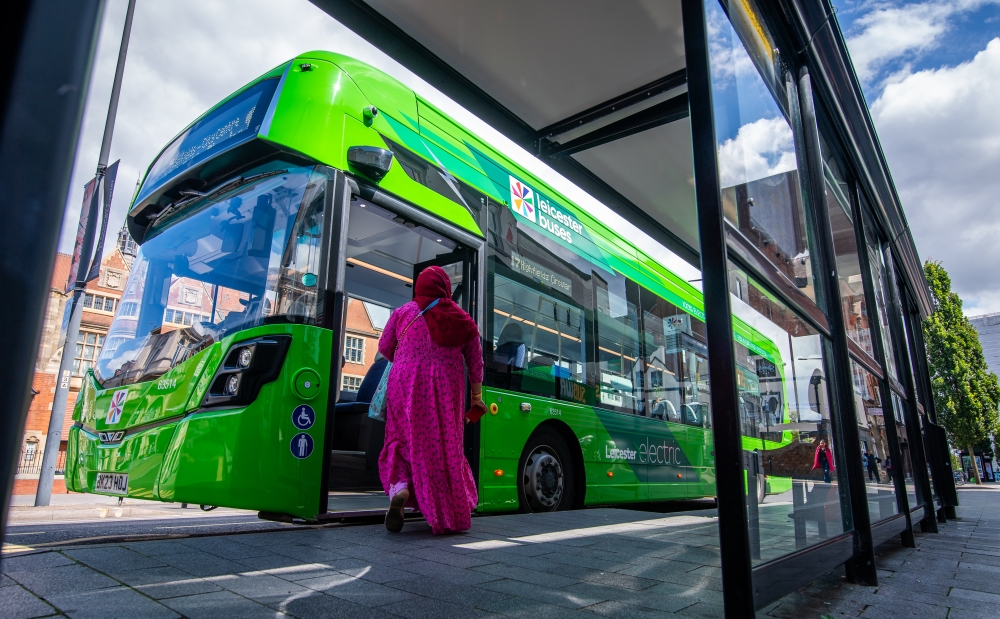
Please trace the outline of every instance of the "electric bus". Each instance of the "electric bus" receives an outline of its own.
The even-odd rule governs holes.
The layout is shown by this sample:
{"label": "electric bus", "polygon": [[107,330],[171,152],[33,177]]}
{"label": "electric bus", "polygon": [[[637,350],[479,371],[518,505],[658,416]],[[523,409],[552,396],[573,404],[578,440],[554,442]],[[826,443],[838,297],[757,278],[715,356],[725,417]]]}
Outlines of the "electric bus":
{"label": "electric bus", "polygon": [[[383,503],[376,462],[384,440],[384,423],[368,417],[368,403],[385,363],[370,363],[365,376],[347,375],[365,351],[347,326],[352,312],[364,312],[376,334],[390,311],[411,300],[416,274],[433,264],[451,275],[454,299],[480,324],[486,367],[484,398],[490,413],[466,429],[465,449],[479,488],[478,512],[551,511],[585,506],[715,496],[715,480],[704,312],[699,290],[441,112],[412,90],[362,62],[335,53],[311,52],[273,69],[209,110],[170,142],[148,167],[127,215],[128,230],[140,247],[99,360],[84,378],[68,438],[66,484],[73,491],[258,510],[264,518],[314,521],[344,517],[359,505],[343,498],[364,495]],[[787,446],[790,390],[779,345],[739,318],[733,318],[745,428],[776,426],[743,438],[747,454]],[[760,474],[758,498],[789,483]]]}

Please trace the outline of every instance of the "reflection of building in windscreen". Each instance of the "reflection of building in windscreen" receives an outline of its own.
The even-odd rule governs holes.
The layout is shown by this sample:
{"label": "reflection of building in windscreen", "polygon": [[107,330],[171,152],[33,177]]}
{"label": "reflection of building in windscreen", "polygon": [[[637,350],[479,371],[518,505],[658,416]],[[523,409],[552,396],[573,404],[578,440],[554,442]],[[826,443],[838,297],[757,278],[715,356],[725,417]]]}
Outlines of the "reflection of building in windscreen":
{"label": "reflection of building in windscreen", "polygon": [[310,168],[277,169],[259,174],[259,180],[217,196],[179,206],[169,205],[158,215],[138,254],[123,297],[121,311],[109,331],[109,342],[98,361],[97,373],[105,388],[155,378],[228,334],[267,322],[308,322],[315,319],[323,209],[326,178]]}

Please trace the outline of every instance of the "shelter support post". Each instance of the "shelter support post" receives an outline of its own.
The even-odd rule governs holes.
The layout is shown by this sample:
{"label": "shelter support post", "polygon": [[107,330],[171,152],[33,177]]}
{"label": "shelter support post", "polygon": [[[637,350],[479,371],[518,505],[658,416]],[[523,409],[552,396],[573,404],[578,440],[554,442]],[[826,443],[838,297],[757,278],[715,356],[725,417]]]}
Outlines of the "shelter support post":
{"label": "shelter support post", "polygon": [[727,252],[718,171],[705,12],[702,0],[682,0],[682,6],[698,219],[704,303],[706,317],[715,450],[716,476],[724,608],[727,619],[750,618],[755,616],[743,459],[736,375],[732,320],[728,284]]}
{"label": "shelter support post", "polygon": [[856,583],[875,586],[877,582],[871,527],[860,447],[860,441],[854,406],[853,381],[845,321],[840,307],[839,284],[833,235],[829,217],[825,211],[823,162],[811,81],[807,67],[800,70],[798,89],[801,123],[800,129],[807,165],[804,176],[807,198],[816,226],[819,259],[823,275],[827,315],[830,321],[833,358],[830,369],[833,376],[832,396],[839,412],[835,421],[840,427],[845,462],[841,467],[846,472],[851,521],[856,532],[854,557],[846,563],[848,579]]}
{"label": "shelter support post", "polygon": [[7,513],[30,399],[32,381],[53,265],[97,38],[98,27],[104,4],[103,0],[80,0],[68,3],[57,0],[36,0],[15,5],[26,8],[5,13],[5,43],[12,55],[2,61],[3,113],[0,135],[0,220],[0,289],[18,302],[0,306],[0,340],[4,353],[0,358],[0,373],[7,387],[0,392],[0,476],[3,485],[0,509],[0,532],[5,531]]}

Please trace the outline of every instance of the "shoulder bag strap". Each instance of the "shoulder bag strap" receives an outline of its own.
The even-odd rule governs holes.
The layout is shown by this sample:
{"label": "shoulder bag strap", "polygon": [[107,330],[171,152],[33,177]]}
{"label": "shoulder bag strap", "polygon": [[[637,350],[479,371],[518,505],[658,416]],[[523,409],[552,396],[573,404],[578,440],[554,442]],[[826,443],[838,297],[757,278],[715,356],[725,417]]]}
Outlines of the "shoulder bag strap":
{"label": "shoulder bag strap", "polygon": [[398,347],[409,328],[419,318],[425,313],[431,309],[438,304],[441,299],[436,299],[426,306],[404,329],[397,340],[396,346],[394,350],[398,350]]}

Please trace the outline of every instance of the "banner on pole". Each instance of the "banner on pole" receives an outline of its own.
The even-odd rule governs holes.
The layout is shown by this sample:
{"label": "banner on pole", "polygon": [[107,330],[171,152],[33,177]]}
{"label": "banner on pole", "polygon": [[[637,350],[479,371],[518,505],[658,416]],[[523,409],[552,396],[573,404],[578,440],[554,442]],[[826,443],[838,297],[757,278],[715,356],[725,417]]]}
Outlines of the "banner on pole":
{"label": "banner on pole", "polygon": [[84,281],[88,282],[98,278],[100,273],[100,268],[103,255],[103,247],[105,240],[118,167],[120,160],[115,162],[108,167],[104,176],[103,199],[103,208],[101,228],[93,258],[87,277]]}
{"label": "banner on pole", "polygon": [[[96,193],[97,187],[97,180],[95,176],[85,186],[83,201],[70,269],[65,289],[67,293],[72,291],[76,283],[80,268],[80,264],[83,259],[81,255],[85,233],[91,212],[95,211],[97,197]],[[87,259],[89,265],[89,256]]]}

